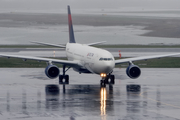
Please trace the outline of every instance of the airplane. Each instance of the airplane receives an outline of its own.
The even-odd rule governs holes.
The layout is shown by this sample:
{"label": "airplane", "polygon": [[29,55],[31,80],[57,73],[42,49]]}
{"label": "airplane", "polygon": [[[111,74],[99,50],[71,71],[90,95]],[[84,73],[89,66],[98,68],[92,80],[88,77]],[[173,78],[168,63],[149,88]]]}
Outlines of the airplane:
{"label": "airplane", "polygon": [[[94,45],[101,44],[105,42],[105,41],[93,43],[85,44],[80,44],[75,41],[74,33],[71,14],[70,7],[71,6],[67,6],[68,16],[69,36],[69,43],[68,41],[66,45],[59,45],[47,43],[39,42],[32,42],[34,43],[43,45],[47,45],[56,47],[65,48],[66,54],[68,60],[63,60],[47,58],[36,57],[28,56],[12,55],[4,54],[0,54],[1,57],[5,57],[10,58],[10,57],[15,58],[20,58],[24,60],[26,60],[31,59],[29,60],[43,61],[47,62],[47,67],[45,68],[45,72],[46,76],[52,79],[59,77],[59,84],[69,84],[69,75],[66,75],[66,73],[71,67],[75,71],[80,73],[86,73],[97,74],[101,76],[100,84],[101,86],[105,86],[107,84],[114,84],[115,82],[115,77],[113,74],[113,70],[115,66],[116,65],[124,63],[129,63],[129,65],[126,70],[126,75],[133,79],[134,79],[138,78],[141,74],[141,70],[138,66],[133,64],[134,61],[144,60],[151,59],[180,55],[180,53],[167,54],[163,55],[158,55],[146,56],[130,58],[121,59],[115,60],[113,56],[109,51],[102,49],[94,47],[92,46]],[[60,74],[60,70],[54,63],[62,64],[63,66],[62,70],[62,74]]]}

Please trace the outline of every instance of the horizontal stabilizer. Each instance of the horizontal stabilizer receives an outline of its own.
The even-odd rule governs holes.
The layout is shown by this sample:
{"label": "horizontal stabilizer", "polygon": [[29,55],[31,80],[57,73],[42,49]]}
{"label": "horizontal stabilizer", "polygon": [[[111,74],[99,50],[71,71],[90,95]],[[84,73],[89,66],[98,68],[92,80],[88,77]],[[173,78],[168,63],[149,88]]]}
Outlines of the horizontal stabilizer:
{"label": "horizontal stabilizer", "polygon": [[98,42],[86,44],[87,45],[89,46],[102,44],[106,42],[107,41],[100,41],[102,42]]}
{"label": "horizontal stabilizer", "polygon": [[49,46],[58,47],[65,48],[67,46],[61,45],[59,45],[47,43],[38,42],[34,41],[31,41],[31,43],[33,43],[43,45]]}

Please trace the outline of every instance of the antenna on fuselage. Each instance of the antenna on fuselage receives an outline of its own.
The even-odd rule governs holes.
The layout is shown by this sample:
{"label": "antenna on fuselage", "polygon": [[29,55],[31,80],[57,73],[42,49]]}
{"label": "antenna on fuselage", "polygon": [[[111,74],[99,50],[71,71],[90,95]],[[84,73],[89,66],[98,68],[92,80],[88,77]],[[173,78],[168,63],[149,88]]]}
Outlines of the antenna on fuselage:
{"label": "antenna on fuselage", "polygon": [[76,43],[75,40],[73,28],[72,19],[71,15],[70,6],[69,5],[67,6],[68,10],[68,18],[69,32],[69,43]]}

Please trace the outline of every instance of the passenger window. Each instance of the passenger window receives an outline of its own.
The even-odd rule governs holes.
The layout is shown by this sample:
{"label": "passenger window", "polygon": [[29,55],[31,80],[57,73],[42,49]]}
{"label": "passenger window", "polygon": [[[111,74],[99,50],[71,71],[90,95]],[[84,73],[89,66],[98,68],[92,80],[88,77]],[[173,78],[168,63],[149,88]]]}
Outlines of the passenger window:
{"label": "passenger window", "polygon": [[104,59],[102,58],[98,59],[101,61]]}
{"label": "passenger window", "polygon": [[105,58],[103,59],[106,61],[109,59]]}

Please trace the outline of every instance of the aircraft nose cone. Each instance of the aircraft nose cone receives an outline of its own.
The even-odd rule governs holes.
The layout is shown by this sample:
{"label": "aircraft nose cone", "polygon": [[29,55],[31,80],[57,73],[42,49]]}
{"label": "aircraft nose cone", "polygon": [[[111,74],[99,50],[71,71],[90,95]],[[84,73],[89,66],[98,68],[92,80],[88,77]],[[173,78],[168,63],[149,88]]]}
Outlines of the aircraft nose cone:
{"label": "aircraft nose cone", "polygon": [[100,61],[99,63],[95,65],[93,71],[98,74],[104,73],[108,74],[108,73],[112,72],[113,69],[115,65],[115,62],[113,61]]}
{"label": "aircraft nose cone", "polygon": [[108,61],[108,63],[107,61],[104,67],[105,73],[108,73],[112,71],[115,65],[116,64],[112,61]]}

